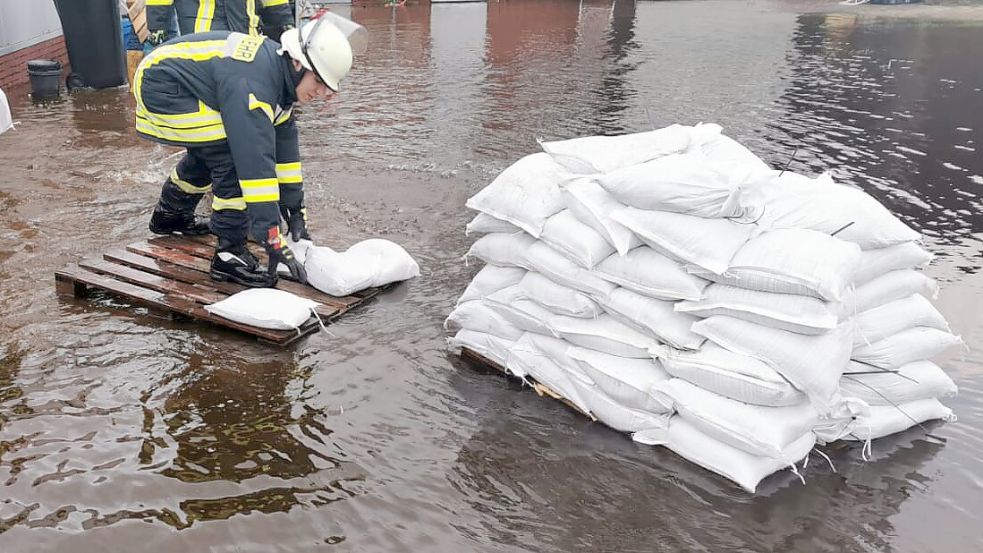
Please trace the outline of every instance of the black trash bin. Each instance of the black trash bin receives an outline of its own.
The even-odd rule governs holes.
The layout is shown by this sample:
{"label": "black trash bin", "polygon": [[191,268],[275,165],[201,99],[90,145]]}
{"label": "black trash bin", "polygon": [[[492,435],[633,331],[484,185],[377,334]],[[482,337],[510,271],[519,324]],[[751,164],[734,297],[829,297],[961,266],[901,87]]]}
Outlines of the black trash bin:
{"label": "black trash bin", "polygon": [[32,60],[27,62],[28,71],[31,84],[31,94],[33,98],[43,98],[57,96],[59,95],[62,70],[61,64],[55,60],[45,60]]}
{"label": "black trash bin", "polygon": [[101,88],[120,86],[127,83],[125,54],[123,49],[119,4],[119,0],[53,0],[61,21],[72,71],[69,79],[86,87]]}

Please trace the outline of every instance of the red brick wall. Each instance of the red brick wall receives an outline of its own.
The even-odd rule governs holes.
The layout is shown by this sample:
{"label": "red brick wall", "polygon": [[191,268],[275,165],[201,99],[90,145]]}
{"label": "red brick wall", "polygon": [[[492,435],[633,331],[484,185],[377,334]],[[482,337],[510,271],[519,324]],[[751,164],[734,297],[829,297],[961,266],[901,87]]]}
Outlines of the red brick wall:
{"label": "red brick wall", "polygon": [[59,61],[63,68],[63,80],[68,74],[70,69],[64,37],[60,36],[11,53],[0,56],[0,87],[8,88],[28,82],[29,78],[27,67],[27,62],[36,59],[53,59]]}

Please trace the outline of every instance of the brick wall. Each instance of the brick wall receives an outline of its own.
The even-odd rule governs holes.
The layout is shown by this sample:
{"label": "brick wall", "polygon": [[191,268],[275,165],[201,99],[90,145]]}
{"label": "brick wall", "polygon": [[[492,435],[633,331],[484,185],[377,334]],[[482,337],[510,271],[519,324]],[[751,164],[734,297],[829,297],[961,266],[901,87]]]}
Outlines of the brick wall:
{"label": "brick wall", "polygon": [[29,82],[27,62],[36,59],[53,59],[59,61],[63,68],[62,79],[66,78],[70,69],[64,37],[60,36],[8,54],[0,56],[0,88],[9,88]]}

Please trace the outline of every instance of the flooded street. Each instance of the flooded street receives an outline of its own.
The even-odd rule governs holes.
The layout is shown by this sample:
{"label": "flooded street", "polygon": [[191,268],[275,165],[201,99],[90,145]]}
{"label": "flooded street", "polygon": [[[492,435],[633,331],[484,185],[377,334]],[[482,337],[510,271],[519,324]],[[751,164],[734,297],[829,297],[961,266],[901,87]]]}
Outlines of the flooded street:
{"label": "flooded street", "polygon": [[[424,274],[358,310],[292,349],[277,349],[219,329],[161,319],[106,297],[93,302],[56,298],[52,272],[87,255],[148,237],[147,223],[162,183],[179,153],[135,137],[132,99],[125,90],[87,92],[34,106],[23,89],[7,91],[17,129],[0,136],[0,537],[0,552],[211,551],[449,551],[983,551],[983,277],[980,273],[983,244],[983,6],[970,21],[890,16],[900,8],[868,6],[858,12],[834,3],[737,1],[506,0],[486,3],[340,7],[370,31],[371,44],[338,98],[300,109],[299,122],[311,231],[317,241],[341,247],[372,236],[395,240],[417,258]],[[447,351],[443,320],[478,267],[464,265],[466,199],[512,162],[537,148],[536,139],[630,132],[701,121],[717,123],[770,164],[808,174],[831,169],[837,179],[865,189],[926,236],[926,247],[938,256],[927,271],[943,285],[936,304],[969,347],[939,361],[960,387],[959,397],[945,401],[960,419],[873,442],[874,461],[864,464],[857,449],[834,450],[835,473],[815,456],[805,472],[806,486],[785,472],[764,482],[755,496],[661,448],[644,447],[498,376],[478,372]]]}

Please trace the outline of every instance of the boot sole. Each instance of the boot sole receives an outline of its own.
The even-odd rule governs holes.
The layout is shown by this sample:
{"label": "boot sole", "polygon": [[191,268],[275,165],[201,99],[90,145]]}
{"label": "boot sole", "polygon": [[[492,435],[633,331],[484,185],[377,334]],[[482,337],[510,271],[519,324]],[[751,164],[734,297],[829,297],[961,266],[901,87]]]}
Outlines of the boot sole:
{"label": "boot sole", "polygon": [[275,287],[276,283],[271,284],[265,283],[260,283],[245,281],[224,273],[210,271],[209,275],[212,280],[223,282],[232,282],[251,288],[270,288]]}

